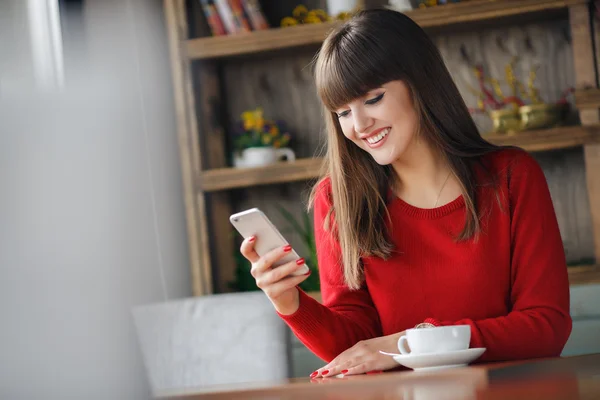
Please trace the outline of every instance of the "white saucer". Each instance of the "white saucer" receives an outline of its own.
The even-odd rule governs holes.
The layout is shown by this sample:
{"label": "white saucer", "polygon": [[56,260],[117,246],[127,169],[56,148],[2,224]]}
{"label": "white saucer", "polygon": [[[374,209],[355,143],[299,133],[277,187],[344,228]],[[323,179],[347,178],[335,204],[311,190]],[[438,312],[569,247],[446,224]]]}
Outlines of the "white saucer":
{"label": "white saucer", "polygon": [[393,359],[400,364],[416,371],[429,371],[457,367],[462,367],[467,365],[481,356],[486,350],[486,348],[471,348],[464,350],[452,351],[440,353],[418,354],[415,355],[409,354],[404,355],[400,354],[393,355]]}

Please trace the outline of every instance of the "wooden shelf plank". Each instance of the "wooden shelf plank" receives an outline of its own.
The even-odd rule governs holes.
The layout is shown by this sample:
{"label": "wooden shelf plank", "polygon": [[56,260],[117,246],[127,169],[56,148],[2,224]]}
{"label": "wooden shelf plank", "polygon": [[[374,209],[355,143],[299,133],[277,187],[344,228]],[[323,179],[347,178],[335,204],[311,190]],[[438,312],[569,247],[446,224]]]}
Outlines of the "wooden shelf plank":
{"label": "wooden shelf plank", "polygon": [[498,145],[507,145],[518,146],[529,152],[555,150],[595,143],[600,143],[600,125],[592,125],[590,126],[581,126],[561,127],[544,130],[518,132],[516,135],[491,135],[483,136],[489,141]]}
{"label": "wooden shelf plank", "polygon": [[[189,59],[208,59],[228,57],[307,45],[317,45],[322,42],[330,30],[341,23],[337,21],[329,23],[300,25],[292,27],[278,28],[272,28],[267,30],[224,36],[199,38],[187,40],[185,44],[185,50]],[[566,10],[570,5],[583,4],[588,0],[478,0],[461,3],[450,4],[424,9],[417,9],[405,12],[417,23],[424,28],[440,28],[460,24],[473,23],[515,16],[534,15],[542,19],[546,16],[554,15],[557,11]]]}
{"label": "wooden shelf plank", "polygon": [[575,91],[575,104],[578,109],[596,109],[600,108],[600,89],[587,89],[583,90],[579,90]]}
{"label": "wooden shelf plank", "polygon": [[203,172],[200,178],[199,186],[202,191],[214,191],[255,186],[260,185],[290,182],[308,180],[318,177],[322,163],[322,158],[308,158],[306,159],[299,159],[294,162],[281,162],[276,164],[263,167],[251,168],[226,168],[214,169]]}
{"label": "wooden shelf plank", "polygon": [[423,28],[434,28],[452,25],[485,21],[507,17],[517,16],[521,16],[525,14],[538,14],[541,20],[547,15],[552,15],[554,11],[564,10],[573,5],[586,3],[588,0],[562,0],[558,1],[552,0],[479,0],[474,1],[450,4],[436,7],[422,9],[418,9],[405,13],[409,16]]}
{"label": "wooden shelf plank", "polygon": [[328,32],[340,23],[334,21],[333,23],[311,24],[282,28],[273,28],[266,30],[225,36],[209,37],[193,39],[188,40],[186,45],[188,58],[193,59],[210,59],[227,57],[295,47],[320,44],[325,38]]}
{"label": "wooden shelf plank", "polygon": [[570,267],[568,268],[569,278],[570,285],[578,285],[587,284],[600,283],[600,265],[592,265],[588,266],[582,266]]}
{"label": "wooden shelf plank", "polygon": [[[319,177],[322,159],[318,158],[299,159],[293,163],[283,162],[265,167],[253,168],[221,168],[204,171],[199,179],[199,189],[206,192],[263,185],[307,180]],[[562,127],[545,130],[520,132],[512,136],[504,135],[486,135],[485,138],[491,142],[500,145],[511,145],[520,147],[530,152],[552,150],[579,146],[592,143],[600,143],[600,125],[584,126]]]}

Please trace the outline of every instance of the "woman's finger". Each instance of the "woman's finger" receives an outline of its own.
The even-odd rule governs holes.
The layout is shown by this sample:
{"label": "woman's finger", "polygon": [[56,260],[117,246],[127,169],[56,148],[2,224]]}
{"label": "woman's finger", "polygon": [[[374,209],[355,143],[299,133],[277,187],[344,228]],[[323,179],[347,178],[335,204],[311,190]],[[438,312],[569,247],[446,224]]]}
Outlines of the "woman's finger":
{"label": "woman's finger", "polygon": [[302,267],[305,263],[304,258],[297,259],[299,260],[289,262],[285,264],[267,271],[263,274],[257,280],[257,285],[262,286],[267,286],[275,283],[287,277]]}
{"label": "woman's finger", "polygon": [[382,372],[380,371],[372,371],[372,368],[370,368],[369,363],[361,363],[361,364],[351,367],[349,367],[346,371],[342,373],[342,375],[347,376],[352,375],[365,374],[371,372]]}
{"label": "woman's finger", "polygon": [[275,262],[282,258],[289,253],[292,249],[291,245],[285,245],[285,246],[273,249],[267,253],[252,265],[252,273],[255,277],[270,269]]}
{"label": "woman's finger", "polygon": [[240,249],[241,254],[249,261],[252,263],[256,263],[261,257],[255,252],[254,245],[256,240],[256,236],[252,236],[245,239],[242,243]]}
{"label": "woman's finger", "polygon": [[261,288],[269,298],[274,299],[278,297],[283,293],[292,288],[295,287],[308,278],[309,275],[291,276],[283,279],[278,282],[268,286],[265,288]]}
{"label": "woman's finger", "polygon": [[340,374],[344,375],[348,374],[350,370],[358,366],[363,363],[363,357],[357,356],[359,357],[354,357],[341,361],[329,363],[332,364],[317,371],[320,376],[327,377],[333,377]]}

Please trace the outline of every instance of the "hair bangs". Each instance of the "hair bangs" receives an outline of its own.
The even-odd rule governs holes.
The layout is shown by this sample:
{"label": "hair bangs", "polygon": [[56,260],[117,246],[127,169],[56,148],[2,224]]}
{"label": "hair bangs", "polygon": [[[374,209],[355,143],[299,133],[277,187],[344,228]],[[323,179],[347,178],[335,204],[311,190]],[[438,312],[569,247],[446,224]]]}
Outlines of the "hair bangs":
{"label": "hair bangs", "polygon": [[369,91],[380,86],[396,78],[390,72],[389,63],[386,59],[384,50],[366,38],[355,34],[350,30],[342,30],[331,37],[324,44],[318,57],[315,73],[317,92],[323,103],[329,110],[333,111],[364,95]]}

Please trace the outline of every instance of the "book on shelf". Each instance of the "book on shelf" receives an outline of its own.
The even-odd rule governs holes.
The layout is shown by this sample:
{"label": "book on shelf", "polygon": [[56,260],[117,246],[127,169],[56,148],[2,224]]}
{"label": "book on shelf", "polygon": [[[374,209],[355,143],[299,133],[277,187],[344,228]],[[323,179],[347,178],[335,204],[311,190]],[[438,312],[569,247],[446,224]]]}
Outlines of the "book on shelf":
{"label": "book on shelf", "polygon": [[252,29],[249,21],[246,15],[242,4],[242,0],[229,0],[230,7],[232,11],[236,25],[239,29],[240,32],[250,32]]}
{"label": "book on shelf", "polygon": [[209,27],[213,36],[217,36],[226,35],[227,33],[226,29],[222,20],[216,8],[215,1],[213,0],[200,0],[201,5],[206,19]]}
{"label": "book on shelf", "polygon": [[245,13],[249,20],[252,26],[252,30],[258,30],[269,29],[269,26],[267,22],[258,0],[241,0]]}
{"label": "book on shelf", "polygon": [[215,0],[215,4],[218,12],[224,24],[227,34],[233,34],[239,32],[235,21],[234,16],[229,4],[228,0]]}
{"label": "book on shelf", "polygon": [[233,34],[248,32],[255,30],[259,30],[268,29],[269,27],[258,0],[200,0],[206,17],[213,36]]}

